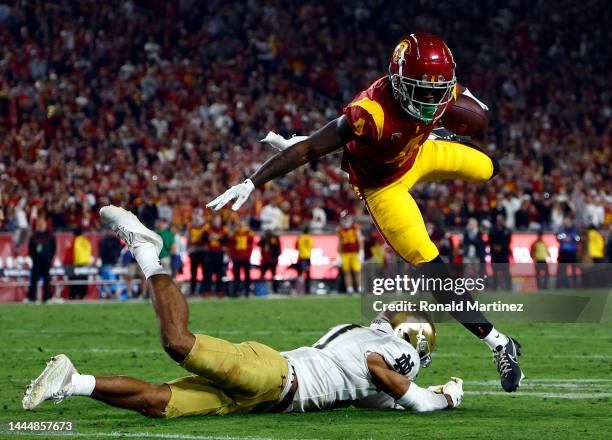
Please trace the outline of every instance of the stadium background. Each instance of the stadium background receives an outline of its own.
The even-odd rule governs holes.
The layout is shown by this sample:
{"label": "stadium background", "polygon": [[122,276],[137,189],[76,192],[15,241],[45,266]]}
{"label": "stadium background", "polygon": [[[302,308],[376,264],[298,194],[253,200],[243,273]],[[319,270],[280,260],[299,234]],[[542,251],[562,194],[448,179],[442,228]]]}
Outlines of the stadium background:
{"label": "stadium background", "polygon": [[[556,234],[569,216],[584,235],[586,226],[595,225],[605,237],[612,222],[610,175],[610,52],[607,47],[609,13],[602,2],[551,2],[511,1],[502,7],[496,2],[331,2],[253,1],[229,3],[219,1],[19,2],[0,4],[0,229],[13,234],[13,246],[2,246],[2,266],[28,268],[26,237],[35,230],[37,217],[47,217],[54,232],[82,228],[86,233],[100,229],[98,207],[112,202],[144,215],[168,218],[177,234],[185,233],[197,215],[210,222],[212,214],[202,206],[230,185],[240,181],[273,153],[257,142],[270,129],[285,135],[308,133],[335,115],[360,89],[385,72],[391,47],[409,30],[424,29],[444,36],[458,61],[458,79],[489,105],[490,128],[479,142],[502,163],[500,175],[484,187],[461,182],[421,185],[414,193],[435,240],[445,253],[461,255],[462,249],[448,245],[448,232],[461,232],[470,217],[476,218],[484,233],[499,213],[505,213],[507,226],[515,232],[545,230]],[[328,219],[321,232],[333,232],[341,210],[353,212],[368,234],[372,226],[339,167],[338,154],[314,162],[258,191],[240,214],[222,211],[223,223],[231,227],[239,216],[248,217],[255,229],[261,225],[264,206],[276,205],[278,230],[300,231],[311,221],[313,209],[323,209]],[[57,266],[65,257],[57,254]]]}

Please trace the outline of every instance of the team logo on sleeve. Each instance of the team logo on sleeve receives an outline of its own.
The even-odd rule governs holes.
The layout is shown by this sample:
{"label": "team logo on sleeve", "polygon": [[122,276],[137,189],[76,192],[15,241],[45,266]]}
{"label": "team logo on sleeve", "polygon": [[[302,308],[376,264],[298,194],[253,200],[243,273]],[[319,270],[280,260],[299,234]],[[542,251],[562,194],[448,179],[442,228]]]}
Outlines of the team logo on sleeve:
{"label": "team logo on sleeve", "polygon": [[399,357],[395,359],[395,363],[392,368],[399,373],[403,375],[407,375],[411,371],[415,364],[411,359],[411,355],[404,353]]}

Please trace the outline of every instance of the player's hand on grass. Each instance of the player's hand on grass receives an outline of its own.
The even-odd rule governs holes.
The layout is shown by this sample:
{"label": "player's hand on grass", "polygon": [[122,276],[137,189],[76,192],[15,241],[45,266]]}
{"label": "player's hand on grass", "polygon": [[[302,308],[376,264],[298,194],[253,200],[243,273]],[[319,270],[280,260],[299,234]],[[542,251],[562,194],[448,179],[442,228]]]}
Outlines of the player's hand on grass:
{"label": "player's hand on grass", "polygon": [[442,394],[444,385],[432,385],[427,388],[428,390],[437,394]]}
{"label": "player's hand on grass", "polygon": [[232,210],[237,211],[243,205],[255,188],[253,183],[249,178],[242,183],[231,187],[222,194],[206,205],[206,207],[213,209],[217,211],[219,210],[229,202],[234,199],[236,199],[235,203],[232,206]]}
{"label": "player's hand on grass", "polygon": [[288,139],[286,139],[282,136],[272,131],[268,131],[267,136],[260,140],[260,142],[269,144],[272,147],[278,151],[282,151],[288,148],[297,143],[307,139],[307,136],[294,136]]}
{"label": "player's hand on grass", "polygon": [[464,392],[462,387],[463,381],[462,379],[455,377],[451,377],[451,380],[445,384],[442,388],[443,394],[451,398],[453,408],[458,407],[461,403]]}

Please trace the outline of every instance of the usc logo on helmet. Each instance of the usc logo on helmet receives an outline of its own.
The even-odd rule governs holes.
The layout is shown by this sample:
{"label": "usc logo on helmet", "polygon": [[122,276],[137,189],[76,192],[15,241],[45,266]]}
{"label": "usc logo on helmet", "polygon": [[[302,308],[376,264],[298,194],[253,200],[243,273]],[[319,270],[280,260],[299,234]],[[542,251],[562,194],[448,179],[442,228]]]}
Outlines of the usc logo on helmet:
{"label": "usc logo on helmet", "polygon": [[402,40],[396,47],[393,54],[393,62],[397,64],[402,56],[402,54],[406,55],[410,54],[411,50],[411,45],[410,41],[406,40]]}

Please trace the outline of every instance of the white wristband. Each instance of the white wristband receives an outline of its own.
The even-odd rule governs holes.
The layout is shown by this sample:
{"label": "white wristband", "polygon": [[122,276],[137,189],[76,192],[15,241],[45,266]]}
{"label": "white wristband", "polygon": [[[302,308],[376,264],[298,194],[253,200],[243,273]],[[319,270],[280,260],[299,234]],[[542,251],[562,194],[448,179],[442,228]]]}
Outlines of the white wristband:
{"label": "white wristband", "polygon": [[396,402],[406,409],[411,409],[417,412],[425,412],[444,409],[448,407],[448,402],[446,398],[443,394],[438,394],[420,387],[411,381],[407,392],[399,399]]}
{"label": "white wristband", "polygon": [[247,179],[243,182],[251,192],[252,191],[256,188],[251,180],[252,179]]}

